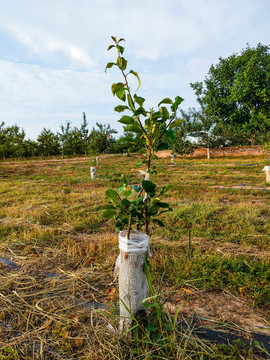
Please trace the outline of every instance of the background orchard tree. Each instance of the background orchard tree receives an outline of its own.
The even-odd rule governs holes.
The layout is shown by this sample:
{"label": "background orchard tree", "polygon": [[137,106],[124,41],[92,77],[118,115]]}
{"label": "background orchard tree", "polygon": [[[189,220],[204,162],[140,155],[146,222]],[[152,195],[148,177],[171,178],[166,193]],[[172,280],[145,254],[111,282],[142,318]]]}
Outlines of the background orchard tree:
{"label": "background orchard tree", "polygon": [[88,151],[89,139],[89,131],[87,127],[88,125],[88,123],[86,119],[86,115],[84,111],[83,114],[83,121],[80,128],[80,133],[82,141],[82,146],[85,157],[86,156]]}
{"label": "background orchard tree", "polygon": [[3,121],[0,125],[0,151],[2,159],[5,160],[7,155],[8,147],[7,130]]}
{"label": "background orchard tree", "polygon": [[61,125],[60,128],[60,132],[57,132],[57,135],[60,141],[61,145],[62,152],[62,156],[63,158],[65,154],[68,154],[68,145],[71,129],[71,124],[68,120],[66,123]]}
{"label": "background orchard tree", "polygon": [[25,156],[26,152],[25,145],[25,131],[18,126],[14,125],[6,127],[4,125],[6,124],[2,123],[1,122],[0,129],[0,147],[3,159],[10,157],[16,157],[20,158],[24,156]]}
{"label": "background orchard tree", "polygon": [[110,124],[102,124],[97,122],[96,124],[97,128],[93,128],[89,136],[89,150],[90,154],[97,155],[106,152],[108,153],[112,149],[116,141],[112,134],[116,134],[117,132],[116,130],[111,128]]}
{"label": "background orchard tree", "polygon": [[225,125],[231,134],[235,133],[240,134],[250,143],[254,144],[258,138],[262,139],[264,135],[268,133],[270,129],[270,89],[269,85],[270,79],[270,47],[259,44],[255,49],[248,46],[239,54],[234,54],[226,58],[219,58],[218,65],[212,65],[204,81],[190,84],[200,97],[200,104],[204,114],[216,124],[217,128],[224,129]]}
{"label": "background orchard tree", "polygon": [[60,142],[58,136],[49,129],[43,128],[40,134],[38,135],[37,140],[37,144],[39,152],[42,156],[46,156],[59,155],[61,152],[61,147]]}

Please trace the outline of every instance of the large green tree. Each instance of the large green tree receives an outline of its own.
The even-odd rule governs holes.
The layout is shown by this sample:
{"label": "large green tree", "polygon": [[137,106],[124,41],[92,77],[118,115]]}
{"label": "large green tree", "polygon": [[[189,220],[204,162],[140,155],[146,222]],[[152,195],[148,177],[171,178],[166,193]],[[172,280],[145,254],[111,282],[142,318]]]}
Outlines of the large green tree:
{"label": "large green tree", "polygon": [[192,83],[191,86],[195,91],[200,100],[200,104],[204,113],[211,121],[219,126],[225,126],[232,133],[239,133],[253,145],[257,138],[269,132],[270,128],[270,47],[258,44],[256,48],[252,48],[248,46],[239,54],[234,54],[226,58],[219,58],[218,65],[212,65],[203,83],[202,82]]}

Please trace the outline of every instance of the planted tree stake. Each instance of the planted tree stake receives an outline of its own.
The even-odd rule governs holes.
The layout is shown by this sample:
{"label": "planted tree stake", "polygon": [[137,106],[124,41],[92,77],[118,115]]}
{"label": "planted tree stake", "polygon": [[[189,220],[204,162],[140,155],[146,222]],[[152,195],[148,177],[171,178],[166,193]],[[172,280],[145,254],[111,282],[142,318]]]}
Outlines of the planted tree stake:
{"label": "planted tree stake", "polygon": [[119,331],[123,334],[127,333],[127,336],[131,336],[130,330],[132,326],[132,320],[138,316],[147,316],[146,310],[142,304],[143,300],[148,297],[148,285],[145,273],[145,265],[144,258],[148,255],[149,241],[149,237],[145,234],[138,231],[132,231],[130,234],[130,239],[127,239],[127,231],[121,231],[119,235],[120,260],[119,273],[119,284],[120,318]]}

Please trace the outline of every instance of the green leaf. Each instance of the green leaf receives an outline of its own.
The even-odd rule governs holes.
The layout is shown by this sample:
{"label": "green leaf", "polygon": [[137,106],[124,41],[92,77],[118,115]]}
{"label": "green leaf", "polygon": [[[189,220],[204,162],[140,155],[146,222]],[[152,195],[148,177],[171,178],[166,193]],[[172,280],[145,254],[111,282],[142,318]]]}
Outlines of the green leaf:
{"label": "green leaf", "polygon": [[110,45],[107,50],[108,51],[112,48],[116,46],[114,45]]}
{"label": "green leaf", "polygon": [[140,107],[134,112],[134,116],[143,115],[143,116],[147,116],[146,110],[142,107]]}
{"label": "green leaf", "polygon": [[155,205],[153,205],[148,211],[148,215],[152,217],[152,216],[157,215],[159,211],[159,207]]}
{"label": "green leaf", "polygon": [[143,199],[144,201],[143,197],[139,196],[141,197],[137,197],[133,202],[133,203],[141,205],[144,207],[148,206],[144,203]]}
{"label": "green leaf", "polygon": [[141,191],[141,187],[140,187],[136,185],[132,185],[131,187],[138,193]]}
{"label": "green leaf", "polygon": [[117,48],[121,55],[122,54],[123,54],[124,51],[124,47],[119,45],[117,45]]}
{"label": "green leaf", "polygon": [[120,232],[125,226],[122,222],[122,220],[121,222],[120,220],[115,223],[115,228],[116,232]]}
{"label": "green leaf", "polygon": [[111,68],[115,65],[117,65],[115,63],[111,62],[107,63],[107,64],[105,68],[105,72],[107,72],[107,69],[110,68]]}
{"label": "green leaf", "polygon": [[177,139],[176,138],[175,133],[173,129],[170,129],[165,131],[165,135],[167,138],[168,139],[173,142]]}
{"label": "green leaf", "polygon": [[131,97],[130,94],[127,94],[127,98],[130,109],[134,112],[136,109],[135,108]]}
{"label": "green leaf", "polygon": [[128,210],[129,206],[130,208],[131,202],[126,198],[124,198],[122,201],[122,202]]}
{"label": "green leaf", "polygon": [[164,186],[160,192],[160,195],[164,195],[172,186],[171,184]]}
{"label": "green leaf", "polygon": [[156,219],[152,219],[153,223],[155,223],[162,227],[165,227],[164,223],[160,220],[155,218]]}
{"label": "green leaf", "polygon": [[116,96],[121,100],[125,102],[126,100],[125,88],[121,88],[116,91]]}
{"label": "green leaf", "polygon": [[135,192],[133,191],[135,190],[128,190],[124,192],[123,195],[125,198],[128,198],[132,196],[132,194],[133,196]]}
{"label": "green leaf", "polygon": [[105,193],[106,198],[110,200],[113,204],[117,204],[118,205],[121,201],[119,197],[119,196],[116,191],[112,189],[108,189]]}
{"label": "green leaf", "polygon": [[173,101],[169,98],[165,98],[158,104],[158,108],[161,104],[173,104]]}
{"label": "green leaf", "polygon": [[156,298],[157,298],[161,295],[159,294],[154,294],[156,295],[143,299],[142,304],[143,306],[147,308],[154,307],[156,306]]}
{"label": "green leaf", "polygon": [[113,95],[116,95],[116,93],[118,90],[123,88],[124,90],[125,88],[125,84],[124,84],[120,82],[118,83],[113,83],[111,87],[111,92],[112,90]]}
{"label": "green leaf", "polygon": [[130,70],[130,73],[134,75],[138,80],[138,84],[139,84],[137,89],[136,90],[136,91],[140,88],[141,84],[141,83],[138,73],[132,70]]}
{"label": "green leaf", "polygon": [[109,209],[105,211],[104,211],[103,215],[102,213],[103,217],[104,217],[109,219],[114,217],[116,213],[115,210]]}
{"label": "green leaf", "polygon": [[124,186],[120,186],[122,187],[118,188],[117,192],[120,194],[127,188]]}
{"label": "green leaf", "polygon": [[156,111],[152,113],[152,119],[156,124],[158,119],[159,120],[161,117],[161,112],[160,111]]}
{"label": "green leaf", "polygon": [[155,194],[156,190],[156,185],[149,180],[143,180],[142,182],[142,186],[146,193],[150,195],[150,196]]}
{"label": "green leaf", "polygon": [[118,112],[122,112],[126,110],[129,110],[129,107],[124,105],[119,105],[115,107],[114,110]]}
{"label": "green leaf", "polygon": [[[144,126],[146,130],[150,132],[150,120],[148,117],[146,120],[145,118]],[[153,137],[154,139],[154,136]]]}
{"label": "green leaf", "polygon": [[164,209],[165,208],[169,208],[170,207],[168,203],[158,201],[158,202],[155,203],[155,205],[159,207]]}
{"label": "green leaf", "polygon": [[170,124],[169,129],[172,129],[176,127],[180,127],[183,123],[183,120],[181,119],[176,119]]}
{"label": "green leaf", "polygon": [[131,124],[135,123],[134,122],[134,119],[132,117],[125,115],[123,116],[122,117],[120,120],[117,121],[119,122],[126,125]]}
{"label": "green leaf", "polygon": [[139,106],[143,106],[143,104],[145,101],[145,99],[136,95],[135,93],[134,95],[134,99],[137,104],[139,104]]}
{"label": "green leaf", "polygon": [[106,205],[102,206],[98,209],[103,210],[107,210],[114,209],[116,208],[112,205]]}
{"label": "green leaf", "polygon": [[111,35],[112,40],[116,43],[117,43],[117,41],[116,37],[112,36]]}
{"label": "green leaf", "polygon": [[143,131],[139,124],[137,122],[133,122],[135,123],[125,126],[124,129],[126,131],[130,131],[136,133],[141,134]]}
{"label": "green leaf", "polygon": [[178,96],[175,98],[175,100],[171,107],[172,111],[175,112],[180,104],[184,101],[184,99]]}
{"label": "green leaf", "polygon": [[170,116],[168,111],[166,107],[161,107],[160,110],[160,112],[162,116],[163,120],[167,121],[165,120],[169,119]]}
{"label": "green leaf", "polygon": [[120,69],[124,71],[125,70],[126,70],[127,65],[127,61],[124,57],[120,57],[120,55],[117,59],[117,64]]}

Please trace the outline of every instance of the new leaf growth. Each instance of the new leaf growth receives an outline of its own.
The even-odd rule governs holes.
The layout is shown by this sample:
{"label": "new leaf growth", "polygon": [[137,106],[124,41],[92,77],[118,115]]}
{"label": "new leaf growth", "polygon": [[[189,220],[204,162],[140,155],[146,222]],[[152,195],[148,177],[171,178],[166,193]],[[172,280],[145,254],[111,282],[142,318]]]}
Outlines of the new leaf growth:
{"label": "new leaf growth", "polygon": [[[117,58],[115,62],[109,62],[106,67],[105,71],[115,66],[120,70],[123,78],[122,82],[113,83],[111,87],[113,96],[116,96],[122,103],[113,109],[119,113],[126,112],[118,121],[124,125],[124,131],[133,133],[135,137],[133,140],[134,146],[140,144],[140,152],[144,154],[142,164],[146,164],[146,171],[149,175],[157,172],[155,166],[152,166],[152,161],[155,156],[155,152],[168,146],[168,141],[174,141],[175,137],[173,129],[176,124],[176,117],[177,109],[183,100],[179,95],[175,99],[165,98],[158,103],[158,110],[152,108],[148,110],[144,106],[145,99],[136,94],[141,85],[139,74],[133,70],[127,70],[128,61],[124,57],[124,47],[122,46],[123,38],[118,39],[112,35],[113,44],[108,47],[108,50],[115,49],[117,53]],[[129,236],[131,227],[134,225],[139,228],[144,225],[146,234],[149,234],[149,224],[150,220],[162,226],[163,222],[153,217],[167,211],[171,210],[168,204],[160,201],[158,197],[156,199],[156,185],[149,180],[143,180],[142,186],[127,190],[127,184],[124,180],[124,187],[120,188],[117,192],[111,189],[107,190],[106,195],[111,204],[104,208],[106,217],[115,217],[117,221],[115,226],[118,231],[127,227]],[[129,80],[131,76],[136,78],[138,82],[138,89],[133,93],[129,84]],[[169,189],[165,186],[158,195],[162,195]],[[135,191],[137,194],[135,200],[130,200],[130,197],[135,196]],[[134,150],[132,145],[129,151]],[[126,141],[131,141],[129,136]]]}

